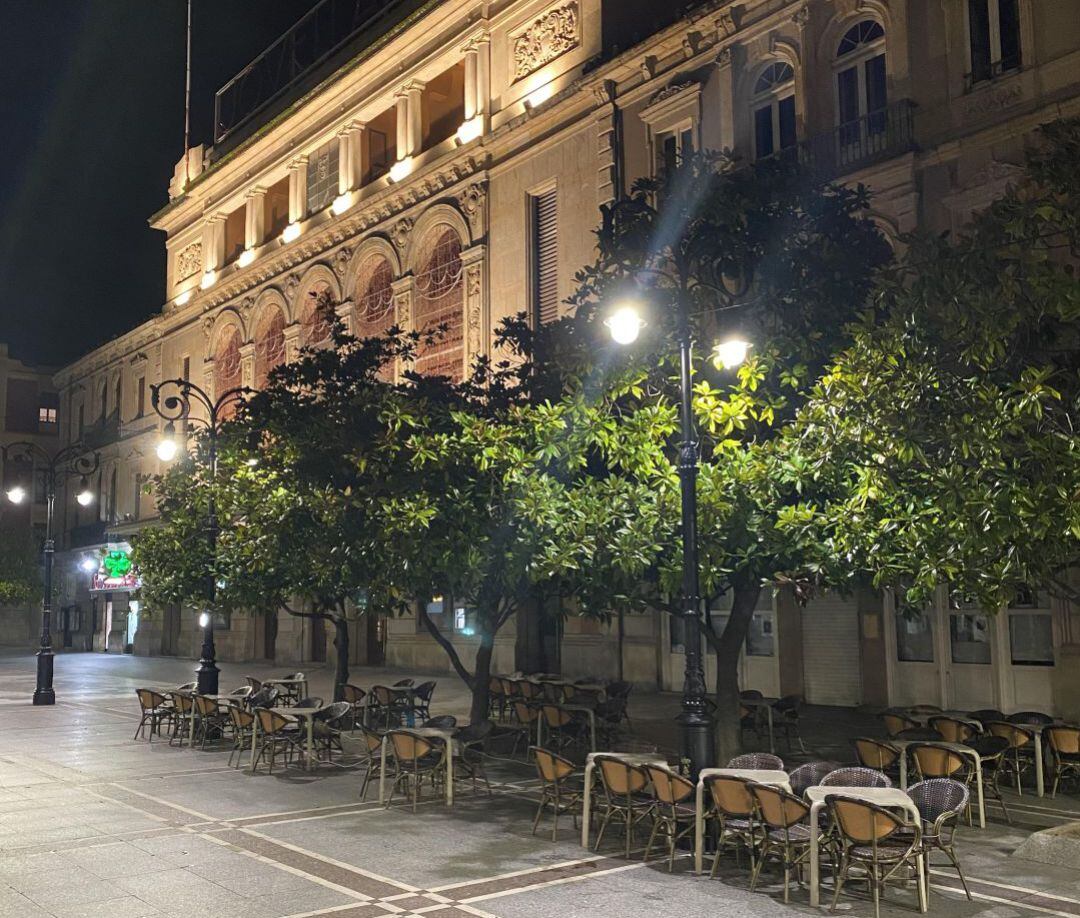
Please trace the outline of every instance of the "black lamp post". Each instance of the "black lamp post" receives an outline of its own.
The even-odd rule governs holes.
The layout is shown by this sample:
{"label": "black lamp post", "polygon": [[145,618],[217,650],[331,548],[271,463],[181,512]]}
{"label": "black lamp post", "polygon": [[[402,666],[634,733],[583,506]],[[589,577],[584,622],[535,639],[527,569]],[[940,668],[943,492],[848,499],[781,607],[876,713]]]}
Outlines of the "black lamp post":
{"label": "black lamp post", "polygon": [[[211,558],[215,557],[219,526],[216,511],[217,443],[226,408],[236,407],[255,391],[246,386],[230,389],[214,400],[205,390],[185,379],[178,378],[164,381],[151,387],[151,404],[157,414],[167,422],[166,434],[157,447],[158,457],[165,462],[171,461],[178,452],[174,425],[176,421],[202,425],[207,432],[210,472],[210,484],[207,499],[207,517],[205,530]],[[203,640],[197,678],[199,694],[218,694],[218,673],[213,626],[213,613],[217,584],[211,571],[206,588],[208,607],[201,617],[203,624]],[[193,402],[206,410],[193,416],[191,412]],[[175,394],[162,395],[162,389],[175,389]]]}
{"label": "black lamp post", "polygon": [[[694,340],[688,301],[680,296],[676,321],[676,334],[680,355],[680,411],[681,433],[678,468],[681,494],[681,537],[683,553],[682,590],[683,598],[682,611],[684,650],[684,679],[682,709],[678,719],[682,731],[683,751],[695,780],[702,769],[709,766],[713,757],[713,725],[706,708],[706,692],[700,628],[701,606],[697,536],[697,482],[699,471],[699,449],[693,417],[692,404],[693,350]],[[618,344],[629,345],[635,341],[645,324],[636,306],[631,301],[617,306],[606,321],[612,337]],[[716,358],[727,370],[740,365],[745,359],[750,344],[734,337],[715,348]]]}
{"label": "black lamp post", "polygon": [[[44,586],[39,650],[37,654],[37,676],[33,705],[55,705],[55,692],[53,686],[54,658],[51,635],[52,578],[55,547],[53,532],[56,488],[58,481],[79,477],[81,485],[76,499],[81,506],[88,506],[93,500],[93,493],[89,488],[88,479],[99,467],[99,456],[80,443],[73,444],[52,455],[39,445],[29,441],[22,441],[0,448],[5,466],[9,460],[18,462],[39,463],[43,466],[46,504],[46,530],[43,548],[44,564]],[[29,496],[21,485],[17,484],[7,490],[7,497],[12,503],[19,504]]]}

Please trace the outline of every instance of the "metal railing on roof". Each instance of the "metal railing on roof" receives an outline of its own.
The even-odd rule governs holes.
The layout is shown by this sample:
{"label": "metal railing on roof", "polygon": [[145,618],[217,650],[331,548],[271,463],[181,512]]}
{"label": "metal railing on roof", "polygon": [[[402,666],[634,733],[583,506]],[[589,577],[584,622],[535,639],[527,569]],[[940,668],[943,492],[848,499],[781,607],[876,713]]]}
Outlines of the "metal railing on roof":
{"label": "metal railing on roof", "polygon": [[215,143],[219,143],[280,97],[302,77],[329,59],[357,35],[375,26],[401,4],[401,0],[323,0],[215,93]]}

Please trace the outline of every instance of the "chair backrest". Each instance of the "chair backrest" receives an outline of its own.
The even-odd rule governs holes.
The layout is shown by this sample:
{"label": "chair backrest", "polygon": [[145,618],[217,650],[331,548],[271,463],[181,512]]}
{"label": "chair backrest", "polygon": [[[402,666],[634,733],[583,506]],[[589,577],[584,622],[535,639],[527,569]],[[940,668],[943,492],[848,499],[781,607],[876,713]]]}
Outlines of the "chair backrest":
{"label": "chair backrest", "polygon": [[775,711],[782,713],[787,719],[791,720],[798,717],[803,701],[803,696],[796,694],[781,697],[772,705]]}
{"label": "chair backrest", "polygon": [[491,676],[489,680],[489,694],[493,697],[500,697],[504,695],[503,680],[497,676]]}
{"label": "chair backrest", "polygon": [[523,698],[527,700],[539,699],[542,695],[542,690],[540,686],[529,680],[521,680],[516,683],[518,694]]}
{"label": "chair backrest", "polygon": [[784,770],[784,763],[779,757],[768,753],[749,753],[737,756],[728,761],[726,767],[731,768],[773,770]]}
{"label": "chair backrest", "polygon": [[188,682],[177,687],[175,691],[180,692],[185,692],[189,693],[195,691],[197,687],[197,682]]}
{"label": "chair backrest", "polygon": [[966,763],[964,758],[952,750],[933,744],[914,744],[908,747],[909,752],[916,763],[920,774],[926,778],[949,778],[965,770]]}
{"label": "chair backrest", "polygon": [[837,764],[830,762],[819,761],[802,764],[790,772],[789,779],[794,794],[801,797],[805,792],[807,788],[819,785],[826,775],[837,769]]}
{"label": "chair backrest", "polygon": [[349,702],[345,701],[332,703],[320,711],[313,715],[316,720],[330,726],[337,726],[351,711],[351,706]]}
{"label": "chair backrest", "polygon": [[514,704],[514,709],[519,721],[524,724],[532,723],[540,716],[540,712],[538,708],[530,705],[523,701],[516,701]]}
{"label": "chair backrest", "polygon": [[1007,721],[995,721],[983,725],[993,736],[1000,736],[1008,740],[1012,749],[1018,749],[1028,745],[1033,741],[1034,735],[1031,731],[1026,730],[1022,727]]}
{"label": "chair backrest", "polygon": [[141,710],[145,713],[153,710],[165,703],[166,699],[164,695],[151,689],[137,689],[136,692],[140,704]]}
{"label": "chair backrest", "polygon": [[413,678],[405,678],[400,680],[399,680],[392,685],[396,688],[411,687],[415,684]]}
{"label": "chair backrest", "polygon": [[259,708],[254,711],[258,719],[258,724],[259,730],[262,734],[267,735],[277,734],[282,731],[292,723],[292,721],[273,711],[266,708]]}
{"label": "chair backrest", "polygon": [[378,704],[385,707],[389,706],[393,703],[396,693],[389,687],[381,685],[374,685],[371,690]]}
{"label": "chair backrest", "polygon": [[659,803],[671,806],[681,803],[693,796],[696,790],[695,784],[688,779],[668,768],[655,765],[646,765],[645,770],[651,784],[653,794]]}
{"label": "chair backrest", "polygon": [[900,754],[899,749],[887,743],[866,737],[859,737],[854,742],[857,758],[860,764],[866,767],[881,771],[893,765],[898,761]]}
{"label": "chair backrest", "polygon": [[1058,726],[1047,729],[1048,740],[1052,749],[1057,753],[1069,755],[1080,755],[1080,729],[1068,726]]}
{"label": "chair backrest", "polygon": [[436,681],[428,681],[421,684],[415,688],[415,696],[423,702],[429,702],[437,685]]}
{"label": "chair backrest", "polygon": [[249,707],[273,707],[279,698],[280,692],[275,686],[263,686],[260,690],[249,697],[248,701]]}
{"label": "chair backrest", "polygon": [[202,716],[212,716],[218,714],[220,709],[218,701],[202,695],[193,695],[195,710]]}
{"label": "chair backrest", "polygon": [[763,700],[764,696],[762,692],[758,690],[744,690],[739,693],[740,700]]}
{"label": "chair backrest", "polygon": [[378,754],[383,742],[383,735],[369,729],[359,724],[357,728],[361,736],[361,740],[366,748],[369,755]]}
{"label": "chair backrest", "polygon": [[245,699],[250,697],[253,692],[253,687],[249,685],[245,685],[234,689],[228,693],[229,697]]}
{"label": "chair backrest", "polygon": [[282,678],[292,680],[305,680],[305,675],[301,672],[295,672],[287,675]]}
{"label": "chair backrest", "polygon": [[1006,719],[1009,723],[1022,725],[1026,724],[1043,725],[1048,725],[1054,723],[1054,718],[1044,713],[1035,711],[1021,711],[1009,715]]}
{"label": "chair backrest", "polygon": [[241,731],[250,729],[255,720],[255,714],[245,709],[238,706],[233,705],[229,707],[229,717],[234,729]]}
{"label": "chair backrest", "polygon": [[593,759],[600,774],[602,784],[609,795],[614,796],[626,796],[643,790],[648,782],[648,777],[643,770],[616,757],[604,755],[598,755]]}
{"label": "chair backrest", "polygon": [[838,795],[826,798],[827,805],[843,835],[858,845],[870,846],[883,841],[896,832],[902,825],[901,821],[886,809],[863,800]]}
{"label": "chair backrest", "polygon": [[955,718],[943,715],[932,717],[928,720],[928,726],[939,734],[946,742],[961,743],[966,743],[975,736],[978,732],[973,725]]}
{"label": "chair backrest", "polygon": [[968,712],[968,716],[984,725],[990,721],[1003,721],[1007,719],[1002,711],[995,709],[981,709]]}
{"label": "chair backrest", "polygon": [[831,772],[823,777],[819,786],[863,787],[868,788],[888,788],[893,786],[891,779],[882,772],[867,767],[842,767]]}
{"label": "chair backrest", "polygon": [[193,709],[192,695],[182,691],[174,691],[169,693],[174,708],[179,712],[183,714],[190,713]]}
{"label": "chair backrest", "polygon": [[343,699],[351,705],[355,705],[361,703],[366,696],[365,690],[355,685],[349,684],[343,685]]}
{"label": "chair backrest", "polygon": [[919,724],[904,715],[897,712],[887,712],[882,715],[885,728],[889,735],[894,737],[906,730],[919,728]]}
{"label": "chair backrest", "polygon": [[426,720],[422,726],[427,727],[449,729],[453,729],[457,724],[457,718],[453,715],[440,715]]}
{"label": "chair backrest", "polygon": [[248,686],[251,688],[253,692],[257,692],[261,690],[264,684],[257,678],[250,676],[245,676],[245,680]]}
{"label": "chair backrest", "polygon": [[517,686],[517,682],[507,677],[497,677],[501,685],[502,694],[509,699],[513,699],[519,696]]}
{"label": "chair backrest", "polygon": [[910,707],[908,710],[913,713],[918,714],[935,714],[940,713],[944,710],[940,706],[929,704],[920,704]]}
{"label": "chair backrest", "polygon": [[573,762],[549,750],[540,747],[532,746],[529,750],[534,759],[540,779],[546,783],[556,783],[563,780],[575,772],[576,768]]}
{"label": "chair backrest", "polygon": [[761,784],[753,784],[750,789],[762,818],[769,827],[786,829],[807,819],[810,811],[810,806],[798,797],[773,786]]}
{"label": "chair backrest", "polygon": [[946,813],[961,813],[966,809],[970,796],[969,788],[963,783],[949,778],[930,778],[909,786],[908,792],[919,811],[923,820],[932,823]]}
{"label": "chair backrest", "polygon": [[426,738],[407,731],[395,730],[389,734],[395,757],[398,761],[413,761],[422,758],[433,751],[433,744]]}
{"label": "chair backrest", "polygon": [[573,687],[561,683],[549,682],[544,682],[541,686],[544,698],[549,701],[556,704],[560,704],[569,700],[573,693]]}
{"label": "chair backrest", "polygon": [[968,744],[977,751],[984,763],[990,762],[1001,756],[1011,748],[1009,740],[1001,736],[985,734],[973,740]]}
{"label": "chair backrest", "polygon": [[751,789],[752,782],[740,777],[723,775],[706,777],[706,784],[715,806],[725,816],[741,818],[749,818],[754,814],[755,802]]}
{"label": "chair backrest", "polygon": [[572,713],[554,704],[543,704],[542,709],[543,715],[545,722],[548,726],[556,728],[566,726],[572,719]]}

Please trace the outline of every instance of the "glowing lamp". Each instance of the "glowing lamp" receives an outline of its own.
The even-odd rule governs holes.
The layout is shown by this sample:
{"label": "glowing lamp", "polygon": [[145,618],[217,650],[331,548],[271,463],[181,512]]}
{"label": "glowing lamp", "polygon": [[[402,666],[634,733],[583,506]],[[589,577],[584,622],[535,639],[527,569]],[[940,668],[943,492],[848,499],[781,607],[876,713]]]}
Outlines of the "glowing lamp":
{"label": "glowing lamp", "polygon": [[173,424],[171,422],[167,425],[161,440],[157,444],[156,451],[158,458],[163,462],[171,462],[175,457],[178,450],[178,446],[175,437],[175,432]]}
{"label": "glowing lamp", "polygon": [[217,273],[212,269],[208,269],[203,275],[200,284],[200,288],[204,290],[210,289],[216,282],[217,278]]}
{"label": "glowing lamp", "polygon": [[395,183],[400,182],[410,175],[413,170],[414,165],[412,157],[399,160],[391,167],[389,174],[390,180]]}
{"label": "glowing lamp", "polygon": [[554,92],[554,88],[553,84],[549,82],[532,91],[525,99],[525,104],[527,108],[536,108],[551,98]]}
{"label": "glowing lamp", "polygon": [[743,364],[746,360],[748,352],[752,345],[748,342],[738,337],[734,337],[724,341],[714,348],[714,362],[717,366],[727,370],[731,370]]}
{"label": "glowing lamp", "polygon": [[179,308],[184,306],[192,299],[192,291],[189,289],[181,293],[175,298],[174,302]]}
{"label": "glowing lamp", "polygon": [[241,269],[251,264],[255,259],[255,251],[252,249],[245,249],[239,256],[237,259],[237,264]]}
{"label": "glowing lamp", "polygon": [[483,132],[483,119],[481,115],[478,115],[464,122],[459,128],[456,134],[456,138],[459,144],[464,145],[481,136]]}
{"label": "glowing lamp", "polygon": [[10,488],[6,493],[7,498],[11,503],[18,504],[22,503],[26,496],[26,490],[22,487],[17,485]]}
{"label": "glowing lamp", "polygon": [[616,308],[605,321],[606,325],[613,340],[620,345],[629,345],[635,342],[646,324],[635,305],[627,303]]}
{"label": "glowing lamp", "polygon": [[83,476],[80,481],[79,490],[76,497],[78,504],[83,507],[89,506],[93,501],[94,497],[93,493],[90,489],[87,478]]}
{"label": "glowing lamp", "polygon": [[200,627],[205,629],[209,626],[210,622],[210,614],[204,611],[199,616],[198,620]]}
{"label": "glowing lamp", "polygon": [[98,564],[92,557],[86,557],[80,563],[80,568],[87,573],[92,573],[98,569]]}
{"label": "glowing lamp", "polygon": [[296,240],[301,234],[302,230],[298,221],[287,225],[281,235],[282,241],[287,244]]}
{"label": "glowing lamp", "polygon": [[331,206],[331,211],[333,215],[340,216],[349,210],[353,204],[353,198],[352,194],[347,192],[335,198]]}

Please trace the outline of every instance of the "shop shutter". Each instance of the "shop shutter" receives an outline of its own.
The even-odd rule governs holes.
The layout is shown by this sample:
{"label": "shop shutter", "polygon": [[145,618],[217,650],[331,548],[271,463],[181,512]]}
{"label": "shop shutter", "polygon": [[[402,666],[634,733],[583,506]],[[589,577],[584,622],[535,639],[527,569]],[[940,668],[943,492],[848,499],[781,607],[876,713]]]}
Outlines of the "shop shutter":
{"label": "shop shutter", "polygon": [[857,607],[854,601],[830,594],[826,594],[811,601],[803,612],[803,642],[804,682],[806,701],[811,704],[855,706],[861,703],[861,688],[860,642]]}

